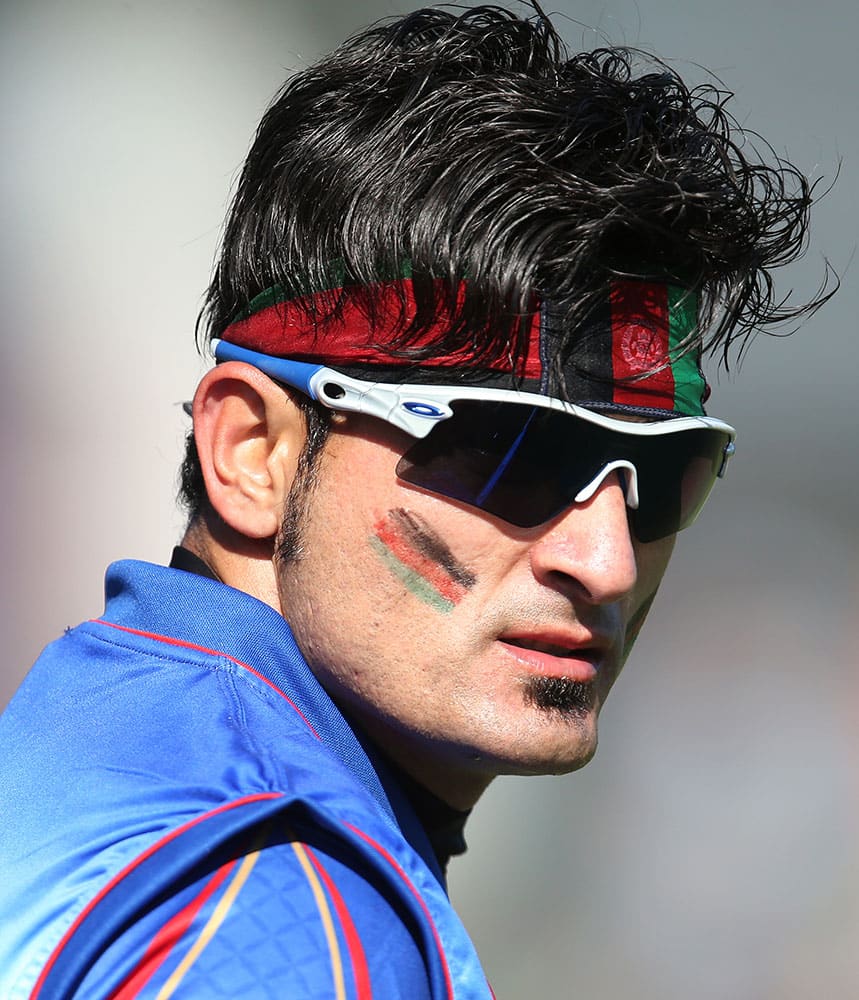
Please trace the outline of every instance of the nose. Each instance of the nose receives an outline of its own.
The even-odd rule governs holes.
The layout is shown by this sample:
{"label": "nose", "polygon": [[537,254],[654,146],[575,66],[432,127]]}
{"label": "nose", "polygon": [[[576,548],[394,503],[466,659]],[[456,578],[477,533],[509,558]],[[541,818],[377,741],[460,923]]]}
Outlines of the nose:
{"label": "nose", "polygon": [[529,550],[532,572],[541,582],[596,605],[610,604],[627,596],[635,585],[637,578],[637,562],[627,517],[627,497],[618,473],[614,471],[603,479],[596,491],[584,502],[574,504],[543,529],[542,533]]}

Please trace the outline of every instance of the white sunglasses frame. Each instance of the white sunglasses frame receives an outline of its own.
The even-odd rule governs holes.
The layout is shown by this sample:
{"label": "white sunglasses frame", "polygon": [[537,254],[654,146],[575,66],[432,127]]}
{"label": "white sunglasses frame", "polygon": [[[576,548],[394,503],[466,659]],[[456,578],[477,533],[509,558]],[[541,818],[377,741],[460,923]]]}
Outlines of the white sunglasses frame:
{"label": "white sunglasses frame", "polygon": [[[732,426],[716,418],[704,416],[689,416],[649,421],[631,420],[606,415],[558,398],[518,390],[432,384],[387,383],[359,380],[322,365],[268,355],[223,340],[213,339],[212,346],[217,362],[236,361],[250,364],[275,380],[298,390],[332,410],[359,413],[380,419],[404,431],[414,438],[425,438],[437,423],[453,416],[452,402],[465,400],[512,403],[561,412],[620,434],[635,437],[655,437],[705,429],[727,434],[728,439],[717,478],[724,478],[730,457],[734,454],[736,433]],[[593,496],[606,476],[618,469],[628,470],[627,504],[634,509],[638,507],[638,474],[633,462],[621,459],[606,464],[595,478],[575,496],[574,502],[583,503]]]}

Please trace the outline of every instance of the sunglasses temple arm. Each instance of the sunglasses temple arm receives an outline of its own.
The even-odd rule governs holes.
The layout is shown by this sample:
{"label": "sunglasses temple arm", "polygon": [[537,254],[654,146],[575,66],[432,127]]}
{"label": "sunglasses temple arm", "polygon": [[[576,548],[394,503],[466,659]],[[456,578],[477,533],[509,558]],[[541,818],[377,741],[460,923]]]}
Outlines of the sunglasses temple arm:
{"label": "sunglasses temple arm", "polygon": [[218,362],[237,361],[252,365],[273,379],[299,391],[331,409],[365,414],[385,421],[417,438],[424,438],[437,422],[453,414],[446,404],[435,401],[425,394],[404,397],[396,386],[361,382],[322,365],[267,355],[221,340],[213,340],[214,355]]}
{"label": "sunglasses temple arm", "polygon": [[313,377],[322,367],[318,364],[314,364],[275,357],[251,350],[229,342],[215,339],[212,343],[215,358],[218,362],[235,361],[249,364],[275,379],[299,390],[313,399],[319,399],[312,383]]}

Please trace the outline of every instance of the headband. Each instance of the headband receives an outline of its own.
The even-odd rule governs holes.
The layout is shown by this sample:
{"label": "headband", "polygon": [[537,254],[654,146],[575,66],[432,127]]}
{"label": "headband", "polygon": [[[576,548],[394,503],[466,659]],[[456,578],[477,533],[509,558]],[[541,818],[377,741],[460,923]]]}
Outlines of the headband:
{"label": "headband", "polygon": [[[349,294],[351,285],[296,297],[275,287],[259,294],[221,336],[223,340],[263,353],[320,363],[366,380],[369,367],[375,380],[389,383],[462,381],[466,373],[468,383],[549,394],[549,368],[562,349],[562,325],[550,302],[542,302],[530,318],[525,351],[516,369],[506,357],[489,362],[477,359],[469,347],[412,362],[394,349],[385,349],[417,314],[413,282],[410,275],[375,285],[378,304],[371,324],[358,296]],[[569,401],[599,410],[636,413],[651,417],[702,416],[709,390],[700,367],[700,350],[689,349],[689,340],[697,325],[697,294],[692,290],[657,281],[620,280],[611,282],[609,298],[596,309],[561,369]],[[438,306],[432,322],[410,346],[420,348],[436,343],[451,325],[451,310],[446,306],[441,283],[436,278]],[[457,289],[457,308],[463,303],[465,281]]]}

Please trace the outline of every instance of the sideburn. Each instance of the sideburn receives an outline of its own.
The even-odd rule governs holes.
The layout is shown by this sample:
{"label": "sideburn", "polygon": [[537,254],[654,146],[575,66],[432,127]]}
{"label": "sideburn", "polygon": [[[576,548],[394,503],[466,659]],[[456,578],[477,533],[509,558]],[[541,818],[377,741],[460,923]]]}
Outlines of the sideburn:
{"label": "sideburn", "polygon": [[301,558],[303,545],[303,527],[310,498],[317,483],[318,461],[330,432],[332,414],[329,409],[306,397],[297,395],[292,398],[302,412],[305,421],[306,437],[297,465],[296,474],[286,500],[276,554],[278,561],[283,564],[289,564]]}

